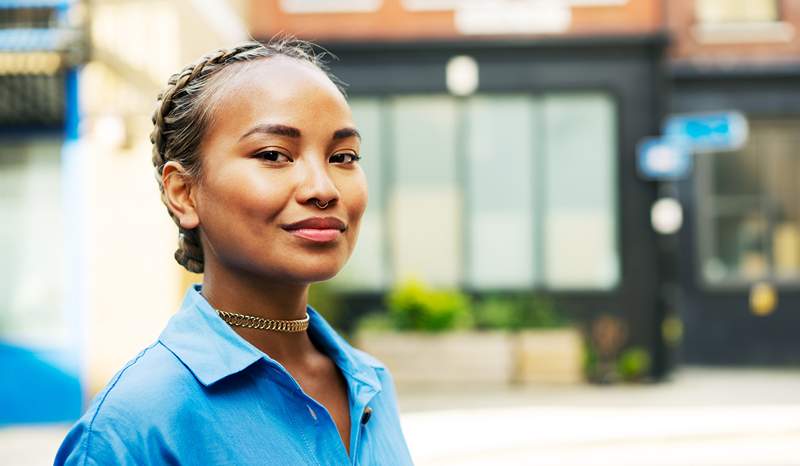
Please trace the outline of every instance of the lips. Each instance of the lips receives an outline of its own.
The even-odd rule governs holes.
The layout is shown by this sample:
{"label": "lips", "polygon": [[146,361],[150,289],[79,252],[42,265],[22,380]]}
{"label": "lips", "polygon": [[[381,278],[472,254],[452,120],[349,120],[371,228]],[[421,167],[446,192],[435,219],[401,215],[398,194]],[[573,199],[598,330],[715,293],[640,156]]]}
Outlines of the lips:
{"label": "lips", "polygon": [[325,230],[333,230],[344,231],[346,227],[345,223],[334,217],[311,217],[291,224],[283,225],[281,226],[286,230],[304,230],[308,229]]}

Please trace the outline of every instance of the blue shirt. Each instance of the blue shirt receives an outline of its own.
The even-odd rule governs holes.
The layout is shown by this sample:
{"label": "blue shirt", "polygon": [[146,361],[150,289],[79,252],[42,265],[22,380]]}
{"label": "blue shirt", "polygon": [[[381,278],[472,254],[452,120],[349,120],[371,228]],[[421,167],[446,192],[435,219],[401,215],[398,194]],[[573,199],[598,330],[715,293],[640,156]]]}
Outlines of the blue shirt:
{"label": "blue shirt", "polygon": [[412,461],[400,427],[394,384],[390,373],[381,362],[345,342],[315,309],[308,305],[307,312],[310,317],[309,336],[339,367],[347,383],[351,424],[350,457],[345,449],[335,423],[326,408],[304,392],[294,378],[281,364],[253,346],[230,328],[199,293],[201,285],[193,285],[187,290],[180,311],[172,317],[159,339],[121,369],[67,434],[55,458],[55,465],[174,465],[411,465]]}

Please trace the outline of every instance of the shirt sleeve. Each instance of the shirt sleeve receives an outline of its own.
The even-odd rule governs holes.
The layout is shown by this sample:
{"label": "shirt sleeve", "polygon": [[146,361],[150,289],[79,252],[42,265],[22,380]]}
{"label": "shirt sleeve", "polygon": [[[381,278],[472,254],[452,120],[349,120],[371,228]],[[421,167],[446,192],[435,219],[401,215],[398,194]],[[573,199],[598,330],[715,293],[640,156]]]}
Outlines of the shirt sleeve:
{"label": "shirt sleeve", "polygon": [[128,465],[147,464],[142,458],[137,458],[136,452],[123,442],[122,438],[116,431],[108,429],[99,430],[92,427],[92,423],[83,419],[74,425],[67,435],[59,448],[54,462],[55,466],[120,465]]}

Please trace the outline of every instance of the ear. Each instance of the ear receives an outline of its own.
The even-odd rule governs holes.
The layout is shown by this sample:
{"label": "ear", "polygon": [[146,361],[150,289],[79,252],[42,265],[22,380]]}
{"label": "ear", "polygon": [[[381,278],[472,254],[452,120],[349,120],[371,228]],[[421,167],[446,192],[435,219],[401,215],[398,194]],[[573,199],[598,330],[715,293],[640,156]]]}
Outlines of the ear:
{"label": "ear", "polygon": [[168,207],[179,221],[180,226],[185,229],[193,229],[199,225],[199,218],[196,209],[193,191],[194,185],[181,164],[175,161],[170,161],[165,164],[162,173],[162,182]]}

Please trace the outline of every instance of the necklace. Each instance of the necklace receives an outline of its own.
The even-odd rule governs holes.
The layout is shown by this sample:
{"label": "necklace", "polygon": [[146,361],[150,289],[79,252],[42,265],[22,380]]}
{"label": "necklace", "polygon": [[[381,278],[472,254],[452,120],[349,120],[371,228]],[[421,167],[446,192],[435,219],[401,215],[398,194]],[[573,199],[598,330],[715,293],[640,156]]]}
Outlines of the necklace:
{"label": "necklace", "polygon": [[260,330],[272,330],[282,332],[301,332],[307,330],[309,323],[309,316],[307,313],[303,319],[289,320],[269,319],[261,317],[234,313],[215,309],[218,314],[224,321],[233,326],[249,328]]}
{"label": "necklace", "polygon": [[[272,330],[282,332],[301,332],[307,330],[310,318],[307,312],[303,319],[289,320],[271,319],[255,316],[240,314],[214,309],[223,320],[230,325],[235,326],[260,330]],[[201,291],[200,295],[205,298]]]}

